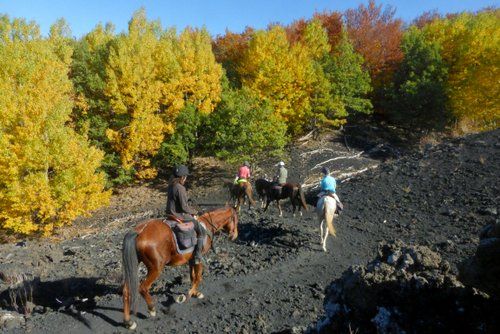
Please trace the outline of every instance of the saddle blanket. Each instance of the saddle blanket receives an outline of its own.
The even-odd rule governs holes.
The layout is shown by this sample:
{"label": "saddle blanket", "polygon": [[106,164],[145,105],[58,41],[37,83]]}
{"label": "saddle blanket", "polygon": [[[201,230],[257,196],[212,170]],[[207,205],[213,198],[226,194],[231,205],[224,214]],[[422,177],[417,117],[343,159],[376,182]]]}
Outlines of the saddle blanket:
{"label": "saddle blanket", "polygon": [[335,204],[336,209],[335,214],[339,214],[342,209],[339,204],[339,202],[333,197],[328,195],[324,195],[320,197],[317,203],[316,208],[317,212],[320,214],[323,212],[325,203],[327,201],[331,203],[331,205]]}
{"label": "saddle blanket", "polygon": [[[173,235],[174,241],[176,245],[176,249],[179,254],[191,253],[194,249],[197,243],[197,238],[196,233],[194,229],[194,223],[192,222],[178,223],[180,222],[169,220],[162,221],[167,224],[171,228]],[[207,231],[206,227],[202,221],[200,224]],[[205,243],[207,238],[205,237]]]}

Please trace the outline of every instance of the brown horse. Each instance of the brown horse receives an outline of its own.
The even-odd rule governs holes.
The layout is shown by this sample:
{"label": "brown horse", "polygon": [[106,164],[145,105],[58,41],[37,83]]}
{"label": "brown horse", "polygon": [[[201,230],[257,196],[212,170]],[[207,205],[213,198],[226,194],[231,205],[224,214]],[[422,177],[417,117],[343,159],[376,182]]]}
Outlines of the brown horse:
{"label": "brown horse", "polygon": [[[191,260],[194,253],[178,254],[171,229],[162,219],[153,219],[144,221],[137,225],[134,230],[127,233],[124,238],[122,251],[123,259],[123,269],[124,283],[123,287],[124,321],[125,326],[130,329],[135,329],[138,324],[130,319],[130,310],[136,311],[137,294],[138,290],[147,303],[149,315],[153,318],[156,314],[155,306],[149,291],[151,285],[160,275],[165,265],[170,266],[177,266],[189,263],[192,286],[188,293],[188,297],[204,298],[203,294],[197,290],[202,278],[203,264],[194,264]],[[211,248],[213,235],[222,230],[226,231],[231,239],[235,240],[238,235],[238,216],[234,208],[221,208],[204,214],[199,217],[199,221],[203,222],[209,231],[207,241],[204,246],[203,253],[207,253]],[[148,272],[146,277],[139,285],[138,274],[138,262],[144,262]]]}
{"label": "brown horse", "polygon": [[300,184],[294,183],[287,183],[282,186],[278,186],[277,184],[269,182],[266,194],[267,198],[266,205],[264,211],[266,211],[271,201],[276,201],[277,206],[279,210],[279,216],[282,217],[282,210],[279,201],[283,199],[289,198],[292,204],[293,210],[293,215],[295,216],[296,207],[298,207],[299,214],[302,215],[301,208],[302,206],[307,212],[307,206],[303,190]]}
{"label": "brown horse", "polygon": [[253,198],[253,191],[252,186],[250,182],[242,182],[238,183],[229,185],[230,193],[230,199],[236,202],[234,206],[239,213],[241,206],[245,204],[245,199],[248,198],[249,202],[249,209],[252,205],[255,206],[255,202]]}

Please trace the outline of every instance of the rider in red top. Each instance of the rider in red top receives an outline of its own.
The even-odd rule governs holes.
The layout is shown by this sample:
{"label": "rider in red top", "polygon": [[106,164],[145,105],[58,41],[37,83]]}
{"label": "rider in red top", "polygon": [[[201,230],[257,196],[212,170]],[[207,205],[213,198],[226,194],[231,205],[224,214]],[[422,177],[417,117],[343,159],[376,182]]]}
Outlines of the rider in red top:
{"label": "rider in red top", "polygon": [[251,175],[250,170],[250,166],[248,162],[246,160],[243,165],[239,168],[237,177],[235,179],[235,183],[244,182],[248,182],[249,179]]}

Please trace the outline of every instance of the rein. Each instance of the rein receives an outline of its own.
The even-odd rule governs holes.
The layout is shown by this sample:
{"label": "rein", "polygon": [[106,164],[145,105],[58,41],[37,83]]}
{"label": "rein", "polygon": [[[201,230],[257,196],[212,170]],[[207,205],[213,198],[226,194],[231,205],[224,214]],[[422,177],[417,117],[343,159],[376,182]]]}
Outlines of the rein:
{"label": "rein", "polygon": [[[211,234],[209,230],[208,232],[212,235],[208,235],[212,238],[211,247],[213,249],[215,243],[216,233],[222,230],[223,230],[224,225],[219,227],[213,223],[213,220],[211,216],[211,212],[207,212],[208,217],[206,217],[206,221],[214,230]],[[230,218],[233,223],[234,221],[234,212],[231,208],[231,214]]]}
{"label": "rein", "polygon": [[[213,223],[213,220],[211,216],[211,212],[207,212],[208,216],[206,221],[214,230],[213,234],[214,233],[221,231],[224,227],[225,226],[218,226]],[[229,219],[231,219],[232,222],[234,222],[234,212],[231,212],[231,215]]]}

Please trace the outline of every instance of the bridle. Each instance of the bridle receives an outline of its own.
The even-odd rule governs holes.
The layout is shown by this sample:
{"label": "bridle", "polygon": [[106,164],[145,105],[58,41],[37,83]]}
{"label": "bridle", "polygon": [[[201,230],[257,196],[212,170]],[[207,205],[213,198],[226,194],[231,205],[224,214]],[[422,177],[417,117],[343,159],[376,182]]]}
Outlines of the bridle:
{"label": "bridle", "polygon": [[[207,212],[208,216],[206,220],[206,222],[215,230],[213,231],[214,237],[212,238],[214,241],[215,237],[215,233],[219,232],[219,231],[223,230],[223,229],[225,225],[218,226],[213,223],[213,220],[211,216],[211,212]],[[232,208],[230,208],[231,212],[231,215],[229,219],[230,219],[232,223],[235,223],[235,210]],[[227,232],[228,234],[229,236],[229,232]]]}
{"label": "bridle", "polygon": [[[222,230],[224,230],[223,229],[225,225],[222,225],[219,227],[214,224],[211,216],[211,212],[207,212],[208,216],[207,218],[206,216],[206,221],[214,230],[213,232],[207,231],[209,235],[211,238],[211,243],[210,248],[215,251],[214,247],[216,239],[216,233]],[[230,208],[231,212],[231,214],[230,219],[232,223],[235,223],[235,212],[234,208]],[[228,236],[230,236],[228,231]]]}

